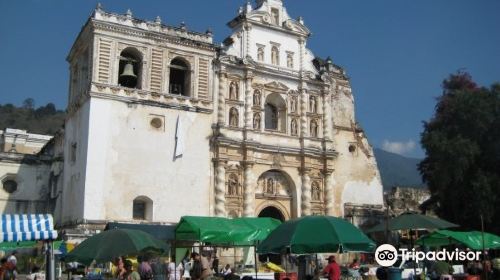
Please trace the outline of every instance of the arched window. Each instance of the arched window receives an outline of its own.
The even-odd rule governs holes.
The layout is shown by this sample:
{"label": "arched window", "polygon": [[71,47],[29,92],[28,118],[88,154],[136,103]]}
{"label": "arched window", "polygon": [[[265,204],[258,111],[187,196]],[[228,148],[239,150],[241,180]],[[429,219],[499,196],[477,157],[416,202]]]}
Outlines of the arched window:
{"label": "arched window", "polygon": [[233,127],[238,127],[239,123],[239,121],[238,110],[234,107],[230,109],[229,116],[229,125]]}
{"label": "arched window", "polygon": [[278,93],[274,93],[267,96],[265,106],[265,129],[278,131],[282,132],[286,132],[286,104],[282,97]]}
{"label": "arched window", "polygon": [[272,64],[277,65],[279,65],[279,51],[278,47],[274,46],[273,46],[271,50],[271,60]]}
{"label": "arched window", "polygon": [[141,88],[142,64],[142,55],[137,49],[129,47],[123,50],[120,54],[119,69],[119,73],[118,82],[120,86],[131,88]]}
{"label": "arched window", "polygon": [[238,100],[239,98],[239,88],[237,83],[236,82],[232,82],[230,83],[229,94],[229,99],[234,100]]}
{"label": "arched window", "polygon": [[190,78],[190,71],[189,64],[184,60],[180,58],[176,58],[171,61],[170,65],[169,86],[169,92],[172,94],[176,94],[186,96],[190,96],[190,87],[191,83]]}
{"label": "arched window", "polygon": [[311,120],[310,125],[310,136],[313,137],[318,137],[318,124],[316,120]]}
{"label": "arched window", "polygon": [[258,47],[257,54],[257,60],[262,62],[263,60],[264,62],[264,47]]}
{"label": "arched window", "polygon": [[150,198],[142,196],[140,196],[133,200],[133,209],[132,213],[134,221],[135,220],[145,220],[152,221],[153,215],[152,209],[153,207],[153,202]]}

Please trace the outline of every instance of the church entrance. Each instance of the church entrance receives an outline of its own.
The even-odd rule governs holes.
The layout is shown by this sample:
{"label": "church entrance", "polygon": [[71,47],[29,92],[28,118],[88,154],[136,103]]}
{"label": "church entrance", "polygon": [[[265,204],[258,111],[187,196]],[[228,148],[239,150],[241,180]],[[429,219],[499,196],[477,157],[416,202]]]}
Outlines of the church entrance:
{"label": "church entrance", "polygon": [[282,212],[277,208],[272,206],[269,206],[265,208],[259,213],[258,217],[267,217],[276,219],[281,221],[282,222],[286,221],[285,220],[285,218]]}

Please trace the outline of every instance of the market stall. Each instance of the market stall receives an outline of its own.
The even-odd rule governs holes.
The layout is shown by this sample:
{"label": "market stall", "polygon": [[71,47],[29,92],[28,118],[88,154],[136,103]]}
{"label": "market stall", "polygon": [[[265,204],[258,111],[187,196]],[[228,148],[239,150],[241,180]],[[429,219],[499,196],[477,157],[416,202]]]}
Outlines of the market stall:
{"label": "market stall", "polygon": [[3,214],[0,219],[0,243],[9,242],[43,241],[46,255],[46,279],[51,280],[55,280],[55,268],[54,255],[53,240],[57,239],[58,234],[54,229],[53,217],[49,214],[24,214],[20,215],[14,214]]}

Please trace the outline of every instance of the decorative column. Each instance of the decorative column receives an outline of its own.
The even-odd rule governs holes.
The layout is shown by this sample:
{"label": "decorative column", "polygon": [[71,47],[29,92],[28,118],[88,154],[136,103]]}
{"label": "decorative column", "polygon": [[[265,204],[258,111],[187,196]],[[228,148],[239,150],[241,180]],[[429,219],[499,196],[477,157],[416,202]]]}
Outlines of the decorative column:
{"label": "decorative column", "polygon": [[225,197],[226,187],[225,189],[226,166],[226,162],[220,159],[214,161],[216,169],[216,174],[215,197],[215,216],[222,217],[226,217]]}
{"label": "decorative column", "polygon": [[253,74],[251,70],[246,71],[245,84],[245,128],[248,129],[252,129],[253,127],[253,119],[252,106],[253,100],[252,87],[251,83],[252,83]]}
{"label": "decorative column", "polygon": [[331,129],[332,125],[331,120],[331,114],[330,97],[331,97],[329,89],[328,88],[323,90],[323,136],[325,140],[330,140],[332,139],[331,134]]}
{"label": "decorative column", "polygon": [[311,180],[309,174],[309,170],[304,168],[303,170],[302,168],[302,189],[301,187],[302,192],[301,197],[302,202],[301,205],[301,216],[304,216],[311,215]]}
{"label": "decorative column", "polygon": [[309,133],[307,129],[307,104],[308,100],[307,96],[306,91],[302,86],[300,89],[300,133],[301,137],[306,137],[310,134]]}
{"label": "decorative column", "polygon": [[221,68],[219,74],[219,82],[218,107],[217,118],[217,122],[219,126],[224,126],[225,122],[225,103],[227,84],[227,79],[226,81],[227,74],[225,70],[225,68]]}
{"label": "decorative column", "polygon": [[332,179],[333,169],[329,169],[323,172],[323,173],[325,181],[325,201],[326,215],[332,216],[335,214],[334,211],[334,196],[333,177]]}
{"label": "decorative column", "polygon": [[251,217],[255,216],[255,182],[252,170],[253,162],[245,161],[242,163],[244,167],[244,180],[243,184],[244,189],[243,212],[243,217]]}

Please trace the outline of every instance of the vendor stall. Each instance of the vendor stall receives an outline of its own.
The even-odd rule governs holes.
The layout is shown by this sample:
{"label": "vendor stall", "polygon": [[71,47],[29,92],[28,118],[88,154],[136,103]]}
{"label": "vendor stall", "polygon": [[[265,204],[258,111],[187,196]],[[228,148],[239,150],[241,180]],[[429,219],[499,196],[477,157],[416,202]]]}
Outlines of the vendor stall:
{"label": "vendor stall", "polygon": [[46,279],[51,280],[55,280],[55,267],[53,242],[57,237],[57,231],[54,230],[54,225],[52,215],[48,214],[29,214],[17,215],[5,214],[0,216],[0,243],[9,242],[41,241],[44,241],[44,245],[46,256]]}

